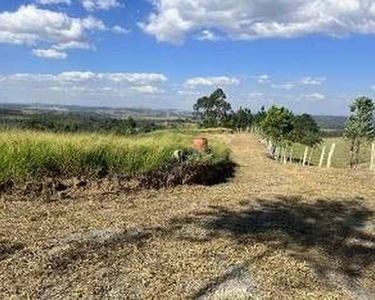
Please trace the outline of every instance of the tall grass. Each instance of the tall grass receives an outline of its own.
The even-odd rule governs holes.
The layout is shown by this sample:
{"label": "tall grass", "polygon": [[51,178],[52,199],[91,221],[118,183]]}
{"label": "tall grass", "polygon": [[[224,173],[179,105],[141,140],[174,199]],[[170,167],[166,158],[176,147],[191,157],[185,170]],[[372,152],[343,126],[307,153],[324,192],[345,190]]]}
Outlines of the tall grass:
{"label": "tall grass", "polygon": [[[82,176],[99,177],[104,175],[133,176],[165,168],[174,163],[173,152],[178,149],[191,151],[192,136],[180,133],[162,133],[139,136],[126,137],[94,134],[66,134],[44,133],[29,131],[10,130],[0,132],[0,181],[11,179],[18,180],[30,179],[47,176],[56,176],[69,177]],[[213,161],[227,160],[228,152],[223,145],[217,143],[213,148]]]}

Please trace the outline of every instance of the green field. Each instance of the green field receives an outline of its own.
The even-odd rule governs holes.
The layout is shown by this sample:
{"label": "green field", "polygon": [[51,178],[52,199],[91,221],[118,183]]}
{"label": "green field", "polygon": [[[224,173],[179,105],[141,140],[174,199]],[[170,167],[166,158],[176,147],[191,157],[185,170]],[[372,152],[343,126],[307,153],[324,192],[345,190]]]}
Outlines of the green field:
{"label": "green field", "polygon": [[[0,181],[9,180],[27,180],[39,177],[52,176],[70,177],[79,176],[100,177],[105,175],[128,176],[134,176],[164,169],[174,163],[173,152],[178,149],[184,150],[191,153],[192,135],[181,133],[163,132],[134,136],[125,136],[90,134],[64,134],[35,132],[31,131],[8,130],[0,132]],[[209,158],[213,163],[228,159],[228,152],[224,145],[213,141],[212,154]]]}
{"label": "green field", "polygon": [[[332,160],[332,167],[341,168],[348,168],[350,159],[350,141],[346,140],[342,138],[326,138],[320,146],[313,150],[312,161],[310,162],[314,165],[319,165],[319,162],[323,146],[326,146],[326,152],[324,162],[326,165],[329,151],[332,144],[336,142],[336,148]],[[361,148],[360,155],[360,164],[365,164],[370,162],[371,156],[371,144],[364,143]],[[299,160],[303,156],[305,147],[298,144],[294,146],[294,159]]]}

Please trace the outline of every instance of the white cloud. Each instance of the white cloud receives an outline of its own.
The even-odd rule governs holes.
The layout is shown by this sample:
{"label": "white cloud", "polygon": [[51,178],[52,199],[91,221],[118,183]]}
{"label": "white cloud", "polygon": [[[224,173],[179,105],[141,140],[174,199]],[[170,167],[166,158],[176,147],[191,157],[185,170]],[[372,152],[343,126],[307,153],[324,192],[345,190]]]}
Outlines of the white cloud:
{"label": "white cloud", "polygon": [[201,93],[197,91],[187,90],[178,90],[177,93],[178,95],[187,96],[199,96]]}
{"label": "white cloud", "polygon": [[326,78],[322,77],[311,77],[309,76],[304,78],[297,82],[302,85],[319,85],[323,84],[326,80]]}
{"label": "white cloud", "polygon": [[52,48],[57,50],[76,49],[95,49],[95,47],[90,45],[89,43],[85,42],[71,41],[71,42],[56,44],[58,45],[53,45]]}
{"label": "white cloud", "polygon": [[137,94],[160,94],[164,93],[164,90],[158,87],[149,85],[133,86],[113,87],[109,86],[97,87],[86,86],[68,85],[69,86],[64,85],[60,86],[50,86],[48,89],[55,92],[61,92],[73,94],[77,94],[94,95],[96,96],[101,95],[107,95],[109,94],[114,95]]}
{"label": "white cloud", "polygon": [[96,95],[98,94],[112,92],[116,92],[115,88],[109,87],[100,87],[98,88],[92,87],[78,86],[72,85],[74,86],[51,86],[47,89],[51,90],[49,91],[62,92],[74,94],[82,94],[80,93],[88,94],[92,94]]}
{"label": "white cloud", "polygon": [[49,5],[64,4],[69,5],[71,4],[71,0],[37,0],[36,3],[43,5]]}
{"label": "white cloud", "polygon": [[145,101],[145,103],[152,105],[150,98],[159,99],[164,97],[167,78],[165,75],[156,73],[104,73],[72,71],[53,74],[49,73],[43,74],[23,73],[19,73],[7,75],[0,75],[0,81],[2,85],[1,93],[10,96],[14,102],[21,97],[24,101],[28,102],[32,101],[69,103],[77,101],[81,103],[89,101],[100,101],[97,103],[111,103],[116,106],[122,105],[118,100],[123,100],[136,106],[139,105],[139,101]]}
{"label": "white cloud", "polygon": [[253,98],[257,98],[265,96],[264,95],[264,94],[260,92],[254,92],[250,93],[244,94],[245,97]]}
{"label": "white cloud", "polygon": [[129,90],[144,94],[159,94],[164,93],[164,91],[158,87],[153,86],[149,85],[143,85],[141,86],[134,86],[129,88]]}
{"label": "white cloud", "polygon": [[88,72],[72,71],[70,72],[64,72],[56,74],[41,74],[19,73],[6,76],[2,76],[3,79],[10,82],[49,83],[69,84],[86,83],[102,83],[123,84],[144,86],[154,84],[161,84],[167,81],[168,79],[165,75],[156,73],[100,73]]}
{"label": "white cloud", "polygon": [[301,99],[304,100],[322,100],[326,99],[326,96],[320,93],[312,93],[314,94],[309,94],[301,95]]}
{"label": "white cloud", "polygon": [[266,74],[262,74],[264,75],[258,75],[254,76],[254,78],[258,83],[263,84],[270,83],[270,76]]}
{"label": "white cloud", "polygon": [[207,41],[205,40],[211,41],[215,41],[219,40],[219,37],[213,32],[209,30],[204,30],[198,35],[197,39],[203,41]]}
{"label": "white cloud", "polygon": [[236,85],[240,83],[239,79],[238,79],[234,77],[220,76],[218,77],[196,77],[188,79],[185,81],[184,86],[188,88],[195,88],[199,86],[221,86],[232,85]]}
{"label": "white cloud", "polygon": [[271,87],[277,89],[291,90],[296,87],[299,86],[315,86],[323,84],[326,80],[326,78],[324,77],[314,77],[310,76],[297,80],[284,83],[272,83],[271,78],[270,76],[265,74],[266,75],[257,75],[252,77],[260,84],[271,84]]}
{"label": "white cloud", "polygon": [[295,84],[291,83],[285,83],[283,84],[272,84],[271,87],[274,88],[278,89],[291,90],[295,87]]}
{"label": "white cloud", "polygon": [[231,39],[248,40],[277,37],[290,38],[314,34],[321,34],[331,36],[343,36],[349,34],[375,34],[375,3],[370,0],[254,0],[169,0],[153,0],[156,9],[140,26],[147,33],[155,36],[157,40],[178,43],[183,42],[187,35],[211,28],[224,33]]}
{"label": "white cloud", "polygon": [[0,12],[0,43],[6,43],[35,46],[47,43],[55,50],[60,50],[77,48],[82,49],[88,49],[88,35],[89,31],[99,31],[107,29],[103,22],[91,16],[84,18],[70,18],[67,14],[38,8],[32,5],[22,6],[16,11],[12,12]]}
{"label": "white cloud", "polygon": [[375,91],[375,84],[371,86],[371,89],[374,89]]}
{"label": "white cloud", "polygon": [[126,34],[130,33],[130,30],[118,25],[116,25],[112,27],[112,31],[115,33],[120,34]]}
{"label": "white cloud", "polygon": [[[119,7],[121,6],[120,1],[121,0],[79,0],[84,9],[91,12],[97,10],[109,10],[113,8]],[[61,4],[70,5],[72,4],[72,0],[36,0],[37,5],[38,4],[45,5],[54,5]]]}
{"label": "white cloud", "polygon": [[85,9],[89,11],[102,10],[108,10],[112,8],[118,7],[120,6],[120,2],[117,0],[81,0],[82,4],[82,5]]}
{"label": "white cloud", "polygon": [[54,49],[34,49],[33,51],[32,49],[32,54],[37,57],[41,58],[56,59],[65,59],[67,58],[67,54],[64,52],[58,51]]}

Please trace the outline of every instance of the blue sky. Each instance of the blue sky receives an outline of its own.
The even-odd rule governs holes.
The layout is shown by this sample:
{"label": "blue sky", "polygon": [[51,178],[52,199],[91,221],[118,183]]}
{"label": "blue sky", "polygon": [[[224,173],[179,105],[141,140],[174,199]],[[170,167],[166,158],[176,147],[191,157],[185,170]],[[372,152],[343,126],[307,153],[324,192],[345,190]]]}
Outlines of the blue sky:
{"label": "blue sky", "polygon": [[190,109],[198,97],[209,93],[219,86],[224,88],[235,107],[244,106],[254,109],[273,104],[285,105],[297,112],[341,115],[347,113],[349,102],[359,95],[375,96],[375,1],[362,0],[164,0],[10,0],[0,2],[0,102],[9,102],[76,104],[98,106],[168,108]]}

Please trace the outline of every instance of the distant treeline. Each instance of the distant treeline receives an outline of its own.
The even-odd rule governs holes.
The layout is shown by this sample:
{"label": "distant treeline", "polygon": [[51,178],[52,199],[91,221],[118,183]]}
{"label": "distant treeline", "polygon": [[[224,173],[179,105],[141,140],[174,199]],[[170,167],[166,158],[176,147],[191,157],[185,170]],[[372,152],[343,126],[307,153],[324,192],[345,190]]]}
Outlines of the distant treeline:
{"label": "distant treeline", "polygon": [[144,119],[140,120],[136,120],[130,117],[125,119],[93,114],[77,113],[68,113],[44,112],[32,114],[25,114],[19,111],[7,110],[0,110],[0,126],[3,128],[25,129],[32,130],[56,132],[65,132],[69,133],[82,132],[97,132],[119,134],[127,134],[146,133],[168,127],[175,127],[184,121],[180,121],[176,120],[172,122],[162,121],[157,121]]}
{"label": "distant treeline", "polygon": [[[258,114],[254,114],[248,109],[241,108],[237,111],[231,111],[230,105],[224,101],[219,102],[224,104],[215,109],[216,101],[215,97],[226,99],[225,94],[221,91],[217,91],[209,97],[204,97],[198,101],[194,109],[195,120],[187,115],[172,119],[160,118],[158,114],[140,118],[135,115],[135,117],[121,117],[121,113],[114,109],[111,113],[102,114],[93,110],[69,111],[21,110],[17,106],[0,108],[0,127],[5,128],[12,128],[59,132],[107,132],[117,134],[127,134],[146,133],[162,129],[166,129],[183,128],[195,121],[198,125],[205,128],[220,127],[230,128],[236,130],[241,129],[245,129],[257,123],[257,118],[263,115],[262,109]],[[343,135],[347,117],[341,116],[312,116],[322,131],[323,137],[339,137]],[[201,109],[207,110],[203,119]],[[129,109],[125,112],[129,113]]]}

